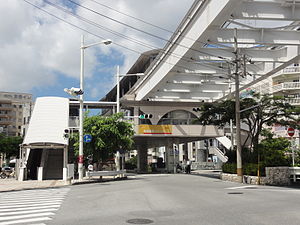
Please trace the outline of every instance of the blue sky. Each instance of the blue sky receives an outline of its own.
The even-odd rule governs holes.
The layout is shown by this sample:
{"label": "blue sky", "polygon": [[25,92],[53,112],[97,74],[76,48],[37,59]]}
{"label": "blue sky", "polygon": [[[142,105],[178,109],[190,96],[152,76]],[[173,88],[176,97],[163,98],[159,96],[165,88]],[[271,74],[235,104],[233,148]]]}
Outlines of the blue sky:
{"label": "blue sky", "polygon": [[[82,34],[86,37],[85,43],[92,43],[100,40],[97,36],[112,39],[115,44],[107,46],[102,45],[92,47],[85,50],[85,100],[100,100],[115,84],[116,65],[120,65],[122,73],[126,73],[140,55],[133,51],[143,52],[151,49],[129,41],[83,21],[52,6],[41,0],[25,0],[72,24],[88,31],[88,33],[74,27],[44,12],[21,0],[2,1],[0,8],[0,91],[11,91],[32,93],[34,97],[47,96],[54,96],[69,97],[64,93],[63,88],[79,87],[80,61],[80,38]],[[95,1],[169,30],[175,30],[178,25],[192,4],[194,0],[158,0],[154,1],[142,0],[116,0],[112,1],[108,0],[77,0],[76,2],[97,12],[129,25],[161,37],[167,39],[171,34],[162,30],[155,28],[98,5]],[[149,45],[153,45],[161,48],[165,45],[163,41],[109,20],[83,8],[74,6],[69,0],[47,0],[58,6],[62,4],[76,14],[97,24]],[[119,44],[134,51],[127,50],[118,46]]]}

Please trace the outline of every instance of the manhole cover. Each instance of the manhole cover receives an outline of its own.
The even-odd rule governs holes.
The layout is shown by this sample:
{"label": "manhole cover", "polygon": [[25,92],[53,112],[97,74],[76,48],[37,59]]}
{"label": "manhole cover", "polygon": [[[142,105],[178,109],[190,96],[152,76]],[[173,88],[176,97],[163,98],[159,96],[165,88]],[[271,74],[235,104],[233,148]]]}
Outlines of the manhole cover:
{"label": "manhole cover", "polygon": [[243,194],[243,192],[230,192],[227,194]]}
{"label": "manhole cover", "polygon": [[140,218],[136,219],[131,219],[126,221],[127,223],[134,224],[149,224],[154,222],[154,221],[147,219],[143,219]]}

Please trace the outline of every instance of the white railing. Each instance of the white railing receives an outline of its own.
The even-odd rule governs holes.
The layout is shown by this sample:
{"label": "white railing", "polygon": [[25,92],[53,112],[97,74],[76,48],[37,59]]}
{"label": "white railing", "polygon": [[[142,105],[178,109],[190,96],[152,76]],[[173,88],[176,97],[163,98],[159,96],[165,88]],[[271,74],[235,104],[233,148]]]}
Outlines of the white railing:
{"label": "white railing", "polygon": [[297,180],[300,180],[300,167],[289,167],[290,177],[295,183]]}
{"label": "white railing", "polygon": [[288,98],[287,97],[286,102],[292,105],[300,105],[300,98]]}
{"label": "white railing", "polygon": [[224,163],[228,161],[228,157],[226,156],[225,155],[220,149],[214,146],[213,146],[209,148],[209,152],[210,154],[214,154],[217,155],[218,158]]}
{"label": "white railing", "polygon": [[283,82],[285,83],[278,84],[273,86],[273,92],[275,92],[283,90],[287,90],[300,89],[300,82]]}
{"label": "white railing", "polygon": [[291,73],[291,72],[295,73],[300,72],[300,67],[290,67],[283,69],[282,73]]}

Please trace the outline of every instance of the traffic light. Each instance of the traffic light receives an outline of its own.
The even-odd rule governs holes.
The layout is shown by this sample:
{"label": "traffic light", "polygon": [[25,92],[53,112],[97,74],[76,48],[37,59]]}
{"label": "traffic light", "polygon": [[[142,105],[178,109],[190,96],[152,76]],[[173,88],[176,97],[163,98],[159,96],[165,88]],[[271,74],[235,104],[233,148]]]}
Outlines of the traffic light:
{"label": "traffic light", "polygon": [[70,133],[69,129],[65,129],[64,132],[63,136],[66,140],[67,139],[70,137]]}
{"label": "traffic light", "polygon": [[200,112],[200,108],[193,108],[193,111],[198,112]]}
{"label": "traffic light", "polygon": [[139,114],[139,119],[150,119],[154,116],[151,114],[141,114],[140,116]]}

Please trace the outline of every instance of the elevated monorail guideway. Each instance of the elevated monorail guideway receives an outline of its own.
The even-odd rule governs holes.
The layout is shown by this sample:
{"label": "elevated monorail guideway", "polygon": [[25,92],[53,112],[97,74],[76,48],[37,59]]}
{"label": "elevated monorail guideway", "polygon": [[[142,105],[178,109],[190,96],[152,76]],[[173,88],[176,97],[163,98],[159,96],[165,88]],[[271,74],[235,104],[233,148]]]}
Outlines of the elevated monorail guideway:
{"label": "elevated monorail guideway", "polygon": [[250,87],[253,82],[258,82],[286,67],[299,62],[298,56],[300,41],[300,5],[299,1],[281,0],[255,0],[251,1],[245,0],[200,0],[195,2],[163,50],[145,72],[146,76],[126,94],[135,101],[176,102],[213,102],[228,95],[230,90],[234,91],[234,82],[232,78],[234,59],[234,30],[237,29],[237,42],[240,55],[245,55],[247,59],[246,63],[247,76],[241,77],[240,86]]}

